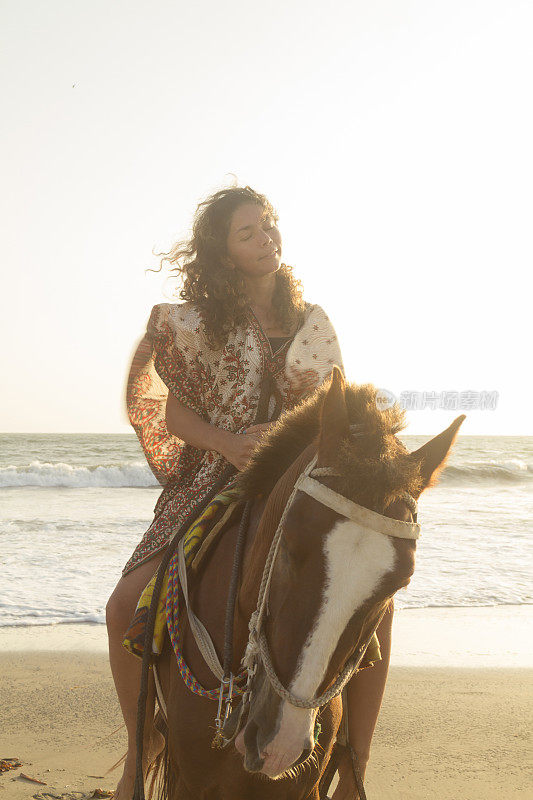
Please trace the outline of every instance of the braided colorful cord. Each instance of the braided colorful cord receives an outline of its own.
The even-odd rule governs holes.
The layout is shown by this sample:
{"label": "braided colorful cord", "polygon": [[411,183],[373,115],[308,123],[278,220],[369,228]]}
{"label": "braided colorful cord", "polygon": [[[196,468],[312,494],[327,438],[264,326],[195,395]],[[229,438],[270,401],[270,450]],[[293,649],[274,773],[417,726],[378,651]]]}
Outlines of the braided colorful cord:
{"label": "braided colorful cord", "polygon": [[[193,693],[210,700],[219,700],[220,688],[206,690],[196,679],[183,658],[180,645],[181,633],[179,625],[179,584],[177,562],[177,555],[171,559],[168,570],[168,588],[166,602],[167,627],[174,651],[179,672],[186,685]],[[232,697],[242,695],[245,687],[234,683]],[[246,676],[245,670],[235,677],[235,682],[242,682]]]}

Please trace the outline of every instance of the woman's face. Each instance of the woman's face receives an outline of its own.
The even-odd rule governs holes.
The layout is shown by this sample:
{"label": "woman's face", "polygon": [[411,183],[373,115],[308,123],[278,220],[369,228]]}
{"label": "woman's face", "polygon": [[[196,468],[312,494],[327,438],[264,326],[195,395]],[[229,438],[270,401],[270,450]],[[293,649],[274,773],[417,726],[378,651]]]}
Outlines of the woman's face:
{"label": "woman's face", "polygon": [[258,277],[274,273],[279,269],[281,261],[281,236],[274,220],[262,207],[254,203],[246,203],[236,209],[232,216],[229,233],[227,239],[227,253],[232,266],[248,277]]}

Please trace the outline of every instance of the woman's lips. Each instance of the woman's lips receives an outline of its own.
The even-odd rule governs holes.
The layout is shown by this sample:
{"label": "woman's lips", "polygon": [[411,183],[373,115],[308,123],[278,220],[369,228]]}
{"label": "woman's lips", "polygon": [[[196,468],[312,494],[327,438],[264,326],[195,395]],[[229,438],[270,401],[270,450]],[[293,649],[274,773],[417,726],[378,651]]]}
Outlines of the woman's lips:
{"label": "woman's lips", "polygon": [[259,260],[264,260],[262,259],[273,257],[277,255],[279,251],[277,249],[261,257],[260,258]]}

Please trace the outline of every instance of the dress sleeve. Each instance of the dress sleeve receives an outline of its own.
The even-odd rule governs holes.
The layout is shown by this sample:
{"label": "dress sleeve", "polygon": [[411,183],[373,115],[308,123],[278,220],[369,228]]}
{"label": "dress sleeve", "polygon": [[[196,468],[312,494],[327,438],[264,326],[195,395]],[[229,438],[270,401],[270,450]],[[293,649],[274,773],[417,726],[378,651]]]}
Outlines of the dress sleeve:
{"label": "dress sleeve", "polygon": [[147,335],[153,343],[153,357],[154,369],[168,390],[180,403],[203,417],[205,413],[205,405],[203,401],[202,362],[201,356],[205,346],[201,320],[197,311],[187,304],[180,305],[162,304],[153,307],[147,326]]}
{"label": "dress sleeve", "polygon": [[325,311],[318,305],[310,305],[308,311],[305,322],[295,336],[287,353],[285,370],[287,378],[290,384],[290,395],[294,403],[311,393],[330,376],[333,366],[337,365],[344,374],[343,360],[337,336],[334,328]]}
{"label": "dress sleeve", "polygon": [[153,307],[148,323],[146,333],[137,348],[130,365],[126,393],[126,406],[128,417],[138,437],[150,467],[159,482],[163,484],[180,477],[180,460],[185,443],[168,431],[166,424],[166,401],[170,390],[178,401],[199,415],[204,416],[201,373],[201,354],[203,335],[199,314],[187,304],[160,304]]}

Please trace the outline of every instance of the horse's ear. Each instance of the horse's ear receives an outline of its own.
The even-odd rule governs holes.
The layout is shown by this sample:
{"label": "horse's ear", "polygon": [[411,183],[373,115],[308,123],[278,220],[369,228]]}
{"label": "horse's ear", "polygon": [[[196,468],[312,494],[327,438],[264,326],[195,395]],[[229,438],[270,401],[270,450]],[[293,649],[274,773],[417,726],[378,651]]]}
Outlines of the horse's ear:
{"label": "horse's ear", "polygon": [[420,493],[425,489],[436,484],[438,477],[444,466],[452,446],[458,434],[459,429],[466,416],[462,415],[455,419],[449,427],[429,441],[417,450],[410,453],[410,458],[419,462],[422,481]]}
{"label": "horse's ear", "polygon": [[345,397],[345,382],[340,367],[334,366],[332,373],[330,386],[325,396],[322,409],[318,457],[318,465],[329,465],[338,451],[339,443],[341,439],[349,435],[350,429],[349,420]]}

